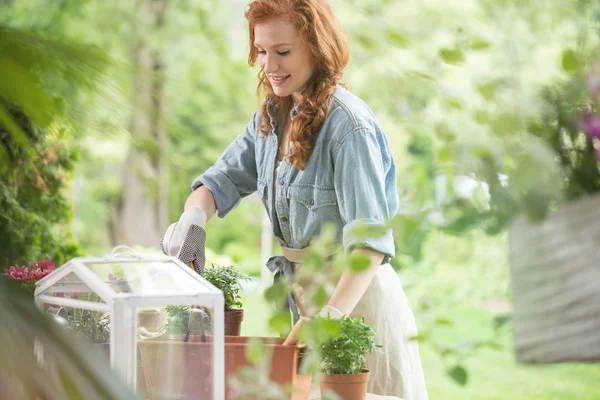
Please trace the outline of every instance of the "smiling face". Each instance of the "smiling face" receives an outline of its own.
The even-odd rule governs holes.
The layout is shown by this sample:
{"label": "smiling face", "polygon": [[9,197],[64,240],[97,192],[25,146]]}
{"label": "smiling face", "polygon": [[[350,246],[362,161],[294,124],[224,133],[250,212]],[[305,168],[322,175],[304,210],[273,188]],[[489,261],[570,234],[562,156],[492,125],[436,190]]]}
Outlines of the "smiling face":
{"label": "smiling face", "polygon": [[292,96],[296,105],[301,94],[314,72],[313,60],[309,50],[293,25],[285,20],[275,19],[256,25],[254,32],[254,45],[258,51],[258,65],[265,73],[276,95],[280,97]]}

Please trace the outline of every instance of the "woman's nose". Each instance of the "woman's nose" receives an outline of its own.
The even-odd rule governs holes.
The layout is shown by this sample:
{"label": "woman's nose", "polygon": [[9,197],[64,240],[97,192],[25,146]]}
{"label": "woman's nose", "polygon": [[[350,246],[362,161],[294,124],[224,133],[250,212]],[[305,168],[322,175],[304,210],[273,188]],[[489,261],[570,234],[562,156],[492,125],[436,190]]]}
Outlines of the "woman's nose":
{"label": "woman's nose", "polygon": [[264,63],[263,68],[264,72],[268,74],[271,73],[275,72],[278,70],[278,66],[274,56],[268,55],[266,55],[264,59]]}

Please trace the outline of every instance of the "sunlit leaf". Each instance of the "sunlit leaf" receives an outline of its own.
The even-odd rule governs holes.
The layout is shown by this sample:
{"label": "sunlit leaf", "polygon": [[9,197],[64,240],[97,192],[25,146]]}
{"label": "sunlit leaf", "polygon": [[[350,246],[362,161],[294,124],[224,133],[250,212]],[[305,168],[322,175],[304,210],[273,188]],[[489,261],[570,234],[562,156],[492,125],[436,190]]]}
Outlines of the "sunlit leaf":
{"label": "sunlit leaf", "polygon": [[408,43],[408,41],[405,35],[404,35],[399,31],[395,29],[389,29],[385,31],[385,35],[388,41],[393,45],[402,48],[406,47]]}
{"label": "sunlit leaf", "polygon": [[496,86],[493,82],[488,82],[486,83],[478,86],[478,90],[481,94],[487,101],[491,101],[494,100],[496,93]]}
{"label": "sunlit leaf", "polygon": [[488,41],[481,39],[475,39],[470,42],[469,46],[471,50],[478,51],[487,49],[490,47],[490,43]]}
{"label": "sunlit leaf", "polygon": [[436,325],[447,326],[453,326],[454,324],[455,323],[451,320],[447,318],[441,317],[436,317],[434,321],[434,322]]}
{"label": "sunlit leaf", "polygon": [[464,55],[462,51],[458,48],[454,47],[455,48],[443,48],[439,49],[438,53],[444,62],[451,64],[458,64],[464,61]]}
{"label": "sunlit leaf", "polygon": [[489,121],[489,117],[490,119],[488,112],[484,110],[476,110],[474,113],[474,117],[475,121],[481,124],[487,124]]}
{"label": "sunlit leaf", "polygon": [[452,150],[447,146],[443,146],[439,151],[437,155],[437,158],[439,162],[444,163],[448,163],[453,161],[453,155]]}

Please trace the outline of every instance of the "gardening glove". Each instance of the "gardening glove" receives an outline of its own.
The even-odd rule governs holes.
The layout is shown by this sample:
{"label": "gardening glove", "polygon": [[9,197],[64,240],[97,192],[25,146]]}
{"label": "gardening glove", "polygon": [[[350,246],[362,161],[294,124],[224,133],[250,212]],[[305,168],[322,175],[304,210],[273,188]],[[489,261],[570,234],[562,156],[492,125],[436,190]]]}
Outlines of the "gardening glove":
{"label": "gardening glove", "polygon": [[190,208],[182,214],[178,222],[171,224],[165,233],[160,242],[161,249],[166,255],[176,257],[186,265],[193,264],[194,269],[198,274],[203,275],[205,263],[205,249],[206,233],[204,228],[206,223],[207,218],[205,212],[199,207],[195,206]]}
{"label": "gardening glove", "polygon": [[338,319],[342,317],[343,313],[336,308],[332,306],[328,305],[325,305],[321,310],[317,316],[325,318],[329,317],[332,319]]}

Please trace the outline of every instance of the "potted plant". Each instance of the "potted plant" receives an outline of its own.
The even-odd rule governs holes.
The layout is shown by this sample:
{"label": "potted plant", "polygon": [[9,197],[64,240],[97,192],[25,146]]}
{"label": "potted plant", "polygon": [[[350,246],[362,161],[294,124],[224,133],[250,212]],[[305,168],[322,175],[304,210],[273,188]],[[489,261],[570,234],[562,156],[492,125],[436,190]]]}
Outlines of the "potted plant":
{"label": "potted plant", "polygon": [[375,332],[364,320],[364,318],[356,319],[345,316],[339,319],[324,318],[334,334],[321,343],[318,350],[321,362],[321,377],[320,382],[321,392],[332,391],[345,400],[365,400],[370,373],[367,369],[366,355],[380,350],[380,346],[375,344]]}
{"label": "potted plant", "polygon": [[250,280],[250,277],[243,273],[233,266],[224,266],[213,264],[211,267],[205,268],[203,277],[214,286],[223,292],[224,297],[225,317],[225,335],[230,336],[240,336],[241,325],[243,318],[243,311],[240,293],[242,280]]}

